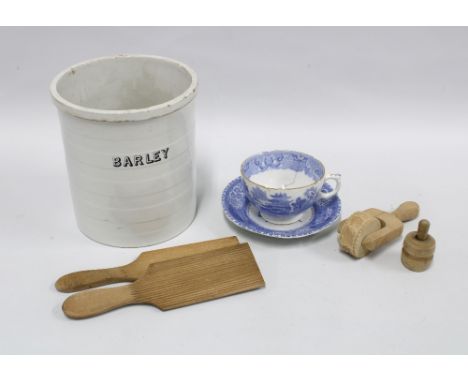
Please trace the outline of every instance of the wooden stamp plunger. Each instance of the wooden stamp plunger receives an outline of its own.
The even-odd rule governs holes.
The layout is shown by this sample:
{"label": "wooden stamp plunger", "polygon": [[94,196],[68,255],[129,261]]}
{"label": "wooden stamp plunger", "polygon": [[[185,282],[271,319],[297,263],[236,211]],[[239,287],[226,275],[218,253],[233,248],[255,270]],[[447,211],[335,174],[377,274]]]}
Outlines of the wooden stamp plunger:
{"label": "wooden stamp plunger", "polygon": [[430,223],[428,220],[424,219],[419,222],[418,231],[411,232],[406,236],[403,244],[401,260],[405,267],[412,271],[419,272],[425,271],[431,264],[435,248],[435,240],[432,236],[428,234]]}

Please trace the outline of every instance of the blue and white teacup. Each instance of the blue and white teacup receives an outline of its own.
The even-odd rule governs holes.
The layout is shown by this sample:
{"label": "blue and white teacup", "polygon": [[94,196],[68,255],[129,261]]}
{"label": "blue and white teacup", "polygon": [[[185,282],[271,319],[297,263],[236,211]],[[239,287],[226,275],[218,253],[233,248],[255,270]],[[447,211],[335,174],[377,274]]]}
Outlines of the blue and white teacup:
{"label": "blue and white teacup", "polygon": [[[249,201],[257,208],[264,219],[275,224],[291,224],[301,219],[314,203],[324,199],[330,199],[339,191],[341,183],[339,174],[326,175],[324,166],[320,161],[309,155],[300,152],[279,150],[266,152],[249,157],[241,164],[241,173],[243,182],[246,188],[246,194]],[[335,188],[330,192],[325,193],[321,191],[323,184],[332,179],[335,183]]]}

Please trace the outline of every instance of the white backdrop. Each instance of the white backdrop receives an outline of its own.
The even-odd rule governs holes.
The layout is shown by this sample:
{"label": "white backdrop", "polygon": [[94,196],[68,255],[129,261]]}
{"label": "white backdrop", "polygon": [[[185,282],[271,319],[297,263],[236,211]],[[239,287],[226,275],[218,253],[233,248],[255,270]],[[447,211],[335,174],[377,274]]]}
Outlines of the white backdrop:
{"label": "white backdrop", "polygon": [[[1,29],[0,34],[0,140],[2,180],[0,184],[0,271],[0,353],[466,353],[468,349],[468,258],[465,247],[466,229],[461,218],[466,217],[468,184],[465,168],[468,158],[468,29],[464,28],[77,28]],[[68,185],[58,120],[48,93],[48,83],[57,72],[80,60],[117,53],[142,53],[168,56],[186,62],[198,72],[200,83],[197,105],[198,214],[190,228],[178,237],[155,248],[232,235],[250,243],[267,285],[265,289],[167,312],[148,306],[127,307],[90,320],[74,321],[64,317],[60,306],[66,296],[54,290],[53,284],[60,275],[77,270],[121,265],[134,259],[142,250],[110,248],[90,241],[79,232],[75,224]],[[433,268],[420,274],[410,272],[400,264],[401,240],[359,261],[339,252],[335,232],[296,241],[266,239],[238,230],[224,219],[219,199],[226,184],[238,175],[240,162],[248,155],[268,149],[296,149],[318,156],[331,172],[342,173],[343,216],[368,207],[391,209],[407,199],[421,204],[421,216],[432,221],[431,234],[438,240]],[[415,221],[405,224],[405,234],[417,226]]]}

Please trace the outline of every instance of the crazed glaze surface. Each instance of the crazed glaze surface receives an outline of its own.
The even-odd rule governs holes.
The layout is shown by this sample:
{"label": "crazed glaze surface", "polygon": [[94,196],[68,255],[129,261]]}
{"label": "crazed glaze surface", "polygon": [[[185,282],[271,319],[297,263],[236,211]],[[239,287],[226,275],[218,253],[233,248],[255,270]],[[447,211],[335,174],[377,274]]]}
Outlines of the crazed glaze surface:
{"label": "crazed glaze surface", "polygon": [[[74,209],[79,228],[85,235],[98,242],[119,247],[136,247],[150,245],[170,239],[188,227],[194,218],[196,206],[195,183],[195,167],[193,162],[195,125],[194,116],[194,101],[180,104],[172,112],[141,120],[141,114],[131,112],[125,116],[123,110],[102,110],[101,117],[110,113],[114,116],[108,121],[90,120],[75,114],[82,115],[79,108],[70,113],[68,108],[58,107]],[[138,120],[114,122],[115,118],[130,119],[136,116]]]}
{"label": "crazed glaze surface", "polygon": [[258,173],[253,175],[249,178],[253,183],[260,184],[266,187],[271,188],[275,188],[284,189],[293,188],[304,187],[314,182],[306,173],[302,171],[300,172],[289,169],[268,169],[263,172]]}

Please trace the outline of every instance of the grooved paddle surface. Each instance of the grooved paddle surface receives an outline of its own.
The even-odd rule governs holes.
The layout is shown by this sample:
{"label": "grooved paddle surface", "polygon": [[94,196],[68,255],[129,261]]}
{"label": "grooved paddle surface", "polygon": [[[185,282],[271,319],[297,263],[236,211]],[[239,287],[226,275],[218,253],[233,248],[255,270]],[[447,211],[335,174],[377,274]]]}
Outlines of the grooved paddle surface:
{"label": "grooved paddle surface", "polygon": [[167,310],[222,297],[266,286],[248,244],[241,244],[236,246],[217,250],[202,254],[198,254],[187,257],[171,260],[151,265],[145,275],[131,286],[135,301],[141,303],[148,303],[154,305],[162,310]]}

